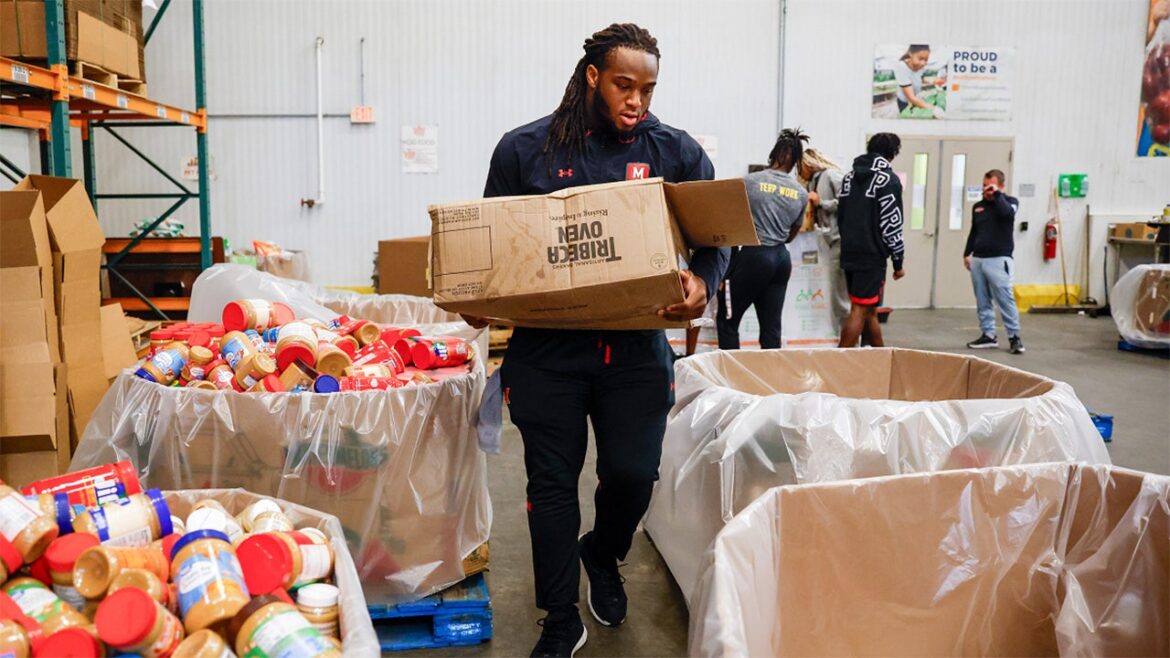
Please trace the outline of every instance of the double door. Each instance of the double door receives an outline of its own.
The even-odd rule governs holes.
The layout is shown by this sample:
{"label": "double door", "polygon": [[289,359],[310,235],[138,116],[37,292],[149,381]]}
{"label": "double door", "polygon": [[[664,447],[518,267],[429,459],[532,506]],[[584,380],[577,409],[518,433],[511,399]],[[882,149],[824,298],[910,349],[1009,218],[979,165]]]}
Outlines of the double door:
{"label": "double door", "polygon": [[963,264],[963,252],[971,222],[972,206],[981,199],[983,175],[991,169],[1003,170],[1011,187],[1012,143],[1011,139],[904,137],[899,155],[892,164],[903,185],[905,261],[906,276],[897,282],[888,277],[885,292],[885,305],[898,308],[973,307],[975,303],[970,276]]}

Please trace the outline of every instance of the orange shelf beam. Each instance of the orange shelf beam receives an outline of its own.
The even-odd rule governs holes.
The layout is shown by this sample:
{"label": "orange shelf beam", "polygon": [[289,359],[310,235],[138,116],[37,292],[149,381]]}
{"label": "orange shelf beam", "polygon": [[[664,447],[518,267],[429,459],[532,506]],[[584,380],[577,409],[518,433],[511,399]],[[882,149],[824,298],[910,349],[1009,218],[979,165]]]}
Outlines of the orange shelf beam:
{"label": "orange shelf beam", "polygon": [[[147,238],[140,241],[130,253],[137,254],[186,253],[200,253],[201,249],[200,237],[193,238]],[[133,238],[107,238],[102,249],[103,253],[109,255],[118,253],[130,243]]]}
{"label": "orange shelf beam", "polygon": [[[190,303],[190,297],[151,297],[150,301],[161,311],[189,311]],[[104,298],[101,302],[105,305],[119,303],[124,311],[135,312],[147,312],[152,310],[144,301],[136,297],[116,297],[114,298]]]}
{"label": "orange shelf beam", "polygon": [[[160,120],[182,125],[189,125],[202,132],[206,131],[206,109],[194,111],[163,103],[118,89],[68,75],[64,70],[51,70],[0,57],[0,82],[48,91],[70,102],[71,116],[84,120],[116,120],[120,119],[147,120]],[[4,103],[11,106],[44,107],[44,101],[15,99]]]}

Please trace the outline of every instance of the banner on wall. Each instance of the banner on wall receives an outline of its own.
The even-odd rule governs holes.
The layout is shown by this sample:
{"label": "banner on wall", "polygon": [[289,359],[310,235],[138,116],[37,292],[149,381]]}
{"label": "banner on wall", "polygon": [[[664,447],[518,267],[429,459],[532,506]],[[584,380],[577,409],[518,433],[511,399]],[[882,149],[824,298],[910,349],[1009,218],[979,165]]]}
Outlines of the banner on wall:
{"label": "banner on wall", "polygon": [[1170,156],[1170,0],[1150,0],[1147,26],[1145,55],[1142,73],[1141,95],[1139,107],[1139,119],[1137,153],[1139,157]]}
{"label": "banner on wall", "polygon": [[1012,79],[1014,71],[1014,48],[953,46],[923,43],[909,44],[883,44],[875,47],[872,99],[872,114],[873,118],[894,119],[972,120],[1006,121],[1011,119]]}

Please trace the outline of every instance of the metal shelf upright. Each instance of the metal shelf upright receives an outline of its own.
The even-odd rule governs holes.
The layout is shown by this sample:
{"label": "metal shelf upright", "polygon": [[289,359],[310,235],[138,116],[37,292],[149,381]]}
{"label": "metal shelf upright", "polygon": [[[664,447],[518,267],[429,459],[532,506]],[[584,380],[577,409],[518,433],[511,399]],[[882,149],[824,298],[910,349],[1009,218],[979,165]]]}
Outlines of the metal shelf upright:
{"label": "metal shelf upright", "polygon": [[[96,211],[98,199],[173,199],[173,204],[118,252],[108,256],[104,268],[124,284],[153,311],[163,319],[169,319],[163,310],[121,274],[119,264],[149,233],[191,199],[198,199],[200,224],[200,270],[212,265],[212,255],[208,168],[207,122],[203,24],[203,0],[192,0],[196,110],[191,111],[68,74],[65,45],[64,0],[45,0],[47,68],[0,57],[0,82],[5,83],[4,96],[0,101],[0,124],[38,130],[41,140],[41,173],[72,178],[71,126],[80,128],[82,137],[83,179]],[[96,129],[104,130],[177,188],[176,193],[99,193],[93,139]],[[172,176],[111,126],[142,127],[194,127],[196,134],[199,174],[197,191],[192,190]],[[163,0],[145,33],[144,42],[148,43],[158,24],[169,8],[172,0]],[[0,173],[24,175],[6,157]]]}

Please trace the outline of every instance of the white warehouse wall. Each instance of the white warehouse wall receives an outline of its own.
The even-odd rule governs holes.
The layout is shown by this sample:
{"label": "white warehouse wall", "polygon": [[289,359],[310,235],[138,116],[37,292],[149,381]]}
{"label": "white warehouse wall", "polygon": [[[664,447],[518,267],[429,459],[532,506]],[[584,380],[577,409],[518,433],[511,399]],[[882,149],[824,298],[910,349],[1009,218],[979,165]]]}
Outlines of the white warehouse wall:
{"label": "white warehouse wall", "polygon": [[[718,136],[717,176],[728,177],[745,174],[747,163],[764,160],[776,132],[779,4],[773,0],[675,0],[556,2],[533,0],[478,0],[314,1],[211,0],[205,3],[210,151],[214,177],[211,188],[213,232],[242,247],[257,238],[308,251],[314,280],[324,284],[368,285],[377,240],[429,233],[428,204],[480,197],[492,148],[505,131],[551,112],[559,102],[587,35],[613,22],[636,21],[656,35],[663,54],[659,86],[651,110],[665,122],[693,133]],[[190,4],[175,0],[147,49],[147,74],[151,97],[189,107],[193,104]],[[98,133],[99,191],[174,190],[109,136]],[[439,174],[402,174],[399,162],[400,125],[439,124]],[[132,141],[177,177],[183,157],[195,155],[195,141],[188,129],[124,129],[125,134],[145,137]],[[325,131],[326,203],[314,209],[300,208],[299,199],[317,196],[314,41],[324,37],[324,111],[329,115]],[[98,209],[107,235],[124,235],[135,221],[164,210],[166,203],[102,200]],[[375,125],[350,125],[349,110],[359,102],[359,38],[366,37],[366,103],[375,106]],[[199,230],[194,203],[177,213],[192,234]]]}
{"label": "white warehouse wall", "polygon": [[[1138,103],[1148,0],[787,0],[783,122],[801,126],[844,165],[864,149],[865,135],[885,131],[908,135],[994,136],[1014,138],[1014,180],[1007,182],[1014,193],[1020,183],[1036,184],[1036,197],[1022,199],[1018,219],[1030,222],[1029,231],[1016,234],[1016,283],[1060,283],[1060,260],[1042,260],[1043,229],[1048,217],[1048,191],[1058,173],[1089,173],[1090,195],[1085,201],[1065,200],[1061,206],[1070,283],[1081,280],[1086,202],[1095,214],[1154,214],[1170,201],[1170,158],[1137,158],[1135,154]],[[871,118],[872,64],[875,44],[911,42],[964,46],[1013,47],[1015,51],[1012,120],[1007,122],[879,120]],[[1094,222],[1091,291],[1104,302],[1100,271],[1105,223]]]}

